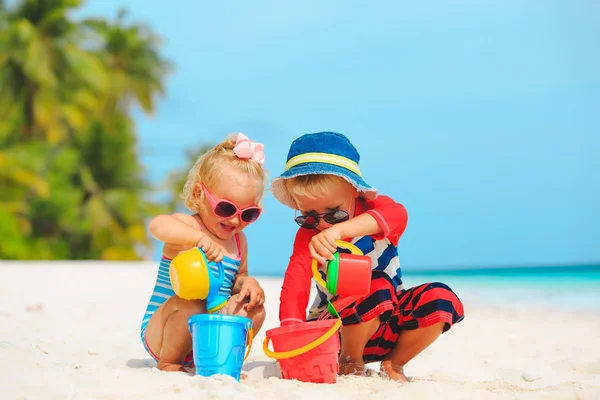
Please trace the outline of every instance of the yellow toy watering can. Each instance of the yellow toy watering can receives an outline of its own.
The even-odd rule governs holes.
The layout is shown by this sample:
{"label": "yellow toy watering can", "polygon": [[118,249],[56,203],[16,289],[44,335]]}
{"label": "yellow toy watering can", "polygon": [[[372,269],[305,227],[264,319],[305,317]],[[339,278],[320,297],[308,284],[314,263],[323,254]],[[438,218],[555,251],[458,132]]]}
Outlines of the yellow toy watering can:
{"label": "yellow toy watering can", "polygon": [[214,274],[203,251],[196,247],[189,250],[182,252],[171,260],[170,269],[170,279],[173,290],[180,298],[188,300],[207,300],[207,311],[210,313],[217,311],[225,305],[228,299],[224,296],[218,294],[223,283],[225,275],[223,266],[221,262],[217,263],[218,271],[218,275]]}

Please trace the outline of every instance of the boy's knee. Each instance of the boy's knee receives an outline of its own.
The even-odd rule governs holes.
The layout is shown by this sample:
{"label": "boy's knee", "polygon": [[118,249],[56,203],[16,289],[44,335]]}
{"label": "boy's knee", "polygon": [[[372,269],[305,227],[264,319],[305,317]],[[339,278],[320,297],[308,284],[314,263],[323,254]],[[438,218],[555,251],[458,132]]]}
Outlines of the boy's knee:
{"label": "boy's knee", "polygon": [[458,300],[458,298],[451,288],[447,285],[443,283],[439,282],[431,282],[425,285],[427,285],[428,298],[433,298],[450,300],[454,300],[454,299]]}
{"label": "boy's knee", "polygon": [[449,286],[440,282],[427,283],[426,295],[425,292],[421,297],[421,301],[426,302],[436,301],[445,311],[450,312],[459,320],[464,316],[464,307],[462,302],[459,298]]}

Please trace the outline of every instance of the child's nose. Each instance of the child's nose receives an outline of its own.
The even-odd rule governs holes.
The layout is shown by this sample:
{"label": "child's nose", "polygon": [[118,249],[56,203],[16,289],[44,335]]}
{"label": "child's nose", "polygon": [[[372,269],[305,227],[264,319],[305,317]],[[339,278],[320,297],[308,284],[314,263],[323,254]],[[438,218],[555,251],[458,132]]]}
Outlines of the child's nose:
{"label": "child's nose", "polygon": [[317,229],[321,231],[330,227],[331,225],[326,222],[321,218],[317,227]]}
{"label": "child's nose", "polygon": [[238,215],[236,215],[232,217],[229,221],[232,226],[236,227],[240,225],[241,221]]}

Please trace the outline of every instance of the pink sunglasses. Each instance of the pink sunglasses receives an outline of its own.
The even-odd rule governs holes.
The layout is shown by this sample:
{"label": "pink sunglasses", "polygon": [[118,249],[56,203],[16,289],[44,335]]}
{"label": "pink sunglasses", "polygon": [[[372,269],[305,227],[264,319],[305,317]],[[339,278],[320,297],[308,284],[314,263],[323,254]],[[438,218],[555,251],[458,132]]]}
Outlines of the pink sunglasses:
{"label": "pink sunglasses", "polygon": [[247,223],[250,223],[256,221],[262,212],[262,208],[257,206],[253,206],[241,209],[234,203],[227,200],[222,200],[216,201],[204,184],[201,184],[202,187],[212,208],[215,215],[222,218],[230,218],[237,215],[241,215],[241,220]]}

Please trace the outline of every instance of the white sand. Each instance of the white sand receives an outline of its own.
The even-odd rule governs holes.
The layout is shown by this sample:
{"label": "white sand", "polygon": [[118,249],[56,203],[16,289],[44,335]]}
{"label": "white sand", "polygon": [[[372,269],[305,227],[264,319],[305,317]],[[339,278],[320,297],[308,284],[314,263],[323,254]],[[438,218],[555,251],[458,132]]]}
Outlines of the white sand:
{"label": "white sand", "polygon": [[[539,308],[521,309],[510,306],[499,309],[484,305],[476,296],[460,293],[465,304],[466,318],[407,366],[406,371],[412,382],[402,386],[378,377],[341,377],[336,385],[307,384],[280,379],[278,366],[261,352],[264,330],[256,338],[252,353],[244,368],[248,373],[248,379],[239,384],[229,377],[205,378],[177,373],[156,372],[155,364],[143,349],[139,337],[140,319],[154,283],[156,265],[148,263],[132,264],[70,263],[58,262],[33,264],[0,263],[0,399],[262,399],[315,399],[322,396],[328,399],[501,399],[600,399],[600,313],[586,315]],[[265,328],[276,327],[280,280],[261,279],[267,294],[268,315]]]}

